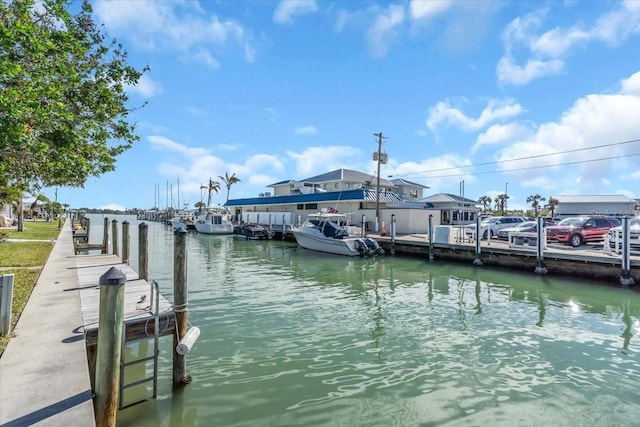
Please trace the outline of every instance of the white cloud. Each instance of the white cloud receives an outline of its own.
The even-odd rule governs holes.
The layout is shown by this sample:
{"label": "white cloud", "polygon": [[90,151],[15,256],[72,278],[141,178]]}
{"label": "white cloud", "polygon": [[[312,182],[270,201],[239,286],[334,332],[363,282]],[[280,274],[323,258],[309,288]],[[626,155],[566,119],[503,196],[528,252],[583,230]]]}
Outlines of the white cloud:
{"label": "white cloud", "polygon": [[[458,180],[461,176],[467,182],[475,181],[476,178],[472,175],[464,176],[469,170],[465,168],[472,163],[468,160],[458,155],[447,154],[436,157],[429,158],[421,161],[409,161],[397,164],[391,159],[390,167],[387,172],[391,175],[404,178],[430,187],[429,193],[451,192],[452,179]],[[456,175],[456,179],[451,177]]]}
{"label": "white cloud", "polygon": [[[548,10],[541,10],[515,19],[509,23],[503,32],[504,55],[499,61],[496,68],[498,82],[517,85],[524,85],[538,78],[562,72],[565,65],[563,59],[568,54],[578,45],[585,45],[592,41],[599,41],[612,46],[620,45],[629,37],[634,34],[640,33],[640,8],[637,1],[627,1],[616,5],[614,9],[598,17],[591,27],[578,23],[566,28],[558,27],[538,35],[536,33],[543,24]],[[518,47],[531,57],[520,61],[516,60],[516,51]],[[526,65],[518,65],[522,61]]]}
{"label": "white cloud", "polygon": [[500,124],[496,124],[490,127],[484,132],[478,135],[476,143],[473,148],[474,151],[482,145],[486,145],[499,144],[512,141],[522,135],[526,130],[523,126],[517,123],[510,123],[504,125]]}
{"label": "white cloud", "polygon": [[245,162],[245,166],[253,171],[258,171],[263,169],[267,167],[271,168],[275,170],[283,170],[284,166],[280,158],[274,155],[262,154],[258,154],[251,157]]}
{"label": "white cloud", "polygon": [[531,51],[537,54],[544,55],[548,57],[556,58],[561,56],[571,49],[576,44],[589,39],[589,34],[576,26],[569,29],[556,28],[543,34],[539,37],[533,39],[531,43]]}
{"label": "white cloud", "polygon": [[131,92],[136,93],[144,97],[150,98],[154,96],[163,92],[162,85],[152,80],[147,74],[143,74],[140,78],[137,85],[133,86],[127,86],[127,90]]}
{"label": "white cloud", "polygon": [[306,126],[302,127],[299,127],[295,129],[295,134],[300,135],[315,135],[318,133],[318,129],[316,127],[312,126]]}
{"label": "white cloud", "polygon": [[295,162],[296,175],[306,177],[316,174],[345,167],[350,169],[349,159],[361,155],[360,150],[350,146],[324,146],[320,147],[308,147],[302,152],[286,151],[286,155]]}
{"label": "white cloud", "polygon": [[99,21],[104,22],[109,32],[116,32],[127,37],[138,47],[149,50],[173,50],[190,55],[213,69],[218,69],[217,61],[209,52],[210,47],[219,47],[234,46],[244,55],[246,62],[254,62],[256,49],[251,46],[252,38],[240,24],[231,20],[221,20],[217,15],[209,15],[195,2],[161,2],[148,0],[122,1],[115,2],[99,1],[94,4],[94,11]]}
{"label": "white cloud", "polygon": [[524,85],[536,79],[548,75],[560,73],[564,68],[564,62],[556,59],[548,61],[532,60],[527,61],[526,66],[521,66],[515,63],[511,57],[504,57],[499,60],[496,71],[497,71],[498,79],[501,83],[505,83],[517,85]]}
{"label": "white cloud", "polygon": [[451,106],[449,99],[445,102],[440,102],[434,107],[430,108],[426,124],[428,128],[434,131],[437,126],[442,123],[446,123],[457,126],[466,131],[476,131],[482,129],[492,122],[502,119],[517,116],[525,110],[517,103],[512,99],[500,100],[490,100],[477,118],[471,118],[464,114],[461,110]]}
{"label": "white cloud", "polygon": [[294,23],[294,17],[300,16],[317,12],[318,8],[317,4],[315,0],[282,0],[277,6],[273,14],[273,21],[278,24],[285,24],[290,25]]}
{"label": "white cloud", "polygon": [[112,203],[108,204],[98,207],[98,209],[111,210],[120,211],[124,211],[127,209],[123,206],[115,203]]}
{"label": "white cloud", "polygon": [[410,15],[412,19],[416,20],[429,19],[441,14],[448,10],[454,2],[451,0],[432,0],[428,1],[422,0],[411,0],[409,6]]}
{"label": "white cloud", "polygon": [[192,56],[196,61],[205,65],[212,70],[216,71],[221,68],[220,64],[211,54],[209,50],[204,48],[200,48],[195,51]]}
{"label": "white cloud", "polygon": [[371,53],[374,57],[379,58],[385,57],[389,50],[391,44],[398,36],[396,29],[404,20],[404,7],[399,5],[390,5],[388,8],[377,16],[372,26],[366,31],[366,39]]}
{"label": "white cloud", "polygon": [[[626,176],[630,179],[639,179],[626,171],[636,171],[637,157],[624,157],[639,154],[639,143],[620,143],[636,140],[640,134],[640,123],[637,119],[637,113],[640,109],[640,95],[621,92],[614,94],[591,94],[578,99],[557,121],[544,123],[538,126],[533,133],[501,151],[498,160],[503,161],[529,157],[529,159],[513,161],[501,164],[502,169],[519,169],[540,166],[559,165],[553,168],[535,169],[528,169],[513,173],[521,178],[523,185],[544,176],[557,187],[576,194],[602,194],[613,191],[605,187],[614,183],[608,181],[612,173],[614,177]],[[623,88],[625,82],[633,81],[635,75],[622,81]],[[553,156],[538,157],[542,154],[561,153]]]}
{"label": "white cloud", "polygon": [[204,156],[210,153],[209,150],[202,148],[192,148],[176,142],[168,138],[161,136],[152,135],[147,138],[151,144],[152,148],[168,151],[172,151],[180,153],[185,156],[194,158]]}
{"label": "white cloud", "polygon": [[640,96],[640,70],[628,78],[623,80],[621,84],[622,88],[620,93],[627,94],[632,94]]}

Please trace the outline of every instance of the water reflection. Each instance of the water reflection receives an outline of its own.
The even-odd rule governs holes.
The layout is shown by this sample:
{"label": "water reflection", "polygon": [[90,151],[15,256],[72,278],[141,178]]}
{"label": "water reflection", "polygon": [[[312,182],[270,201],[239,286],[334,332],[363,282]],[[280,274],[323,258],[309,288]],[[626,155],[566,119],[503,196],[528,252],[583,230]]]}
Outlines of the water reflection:
{"label": "water reflection", "polygon": [[[255,242],[224,236],[188,235],[190,322],[202,329],[201,337],[187,359],[194,381],[179,394],[170,394],[170,349],[163,350],[163,392],[151,408],[147,403],[123,412],[122,425],[139,425],[147,411],[155,412],[168,425],[447,425],[632,425],[640,408],[637,383],[640,379],[640,346],[635,337],[639,316],[640,300],[636,291],[469,266],[398,257],[367,259],[339,257],[301,250],[294,244],[279,241]],[[152,246],[160,259],[169,251],[170,242],[162,238]],[[170,293],[170,278],[164,282],[163,294]],[[151,273],[166,274],[160,267]]]}

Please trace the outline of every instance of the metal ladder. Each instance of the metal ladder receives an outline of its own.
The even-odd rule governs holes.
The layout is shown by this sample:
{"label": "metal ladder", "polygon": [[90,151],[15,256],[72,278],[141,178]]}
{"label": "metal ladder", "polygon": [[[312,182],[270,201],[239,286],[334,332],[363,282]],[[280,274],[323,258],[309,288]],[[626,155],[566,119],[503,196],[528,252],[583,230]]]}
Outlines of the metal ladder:
{"label": "metal ladder", "polygon": [[[159,286],[158,282],[154,280],[151,285],[150,296],[151,301],[149,307],[150,312],[153,316],[154,324],[153,343],[153,354],[149,356],[127,362],[125,359],[125,348],[128,343],[139,341],[148,340],[149,338],[138,339],[127,341],[127,330],[128,322],[123,322],[123,328],[121,349],[120,372],[119,397],[119,408],[120,410],[157,397],[157,387],[159,348]],[[129,383],[125,383],[125,369],[130,366],[145,363],[145,376],[146,374],[146,365],[149,361],[153,361],[153,372],[152,376],[143,378]],[[152,396],[146,396],[138,400],[130,402],[125,405],[124,400],[124,392],[128,389],[151,381],[153,381],[153,385]]]}

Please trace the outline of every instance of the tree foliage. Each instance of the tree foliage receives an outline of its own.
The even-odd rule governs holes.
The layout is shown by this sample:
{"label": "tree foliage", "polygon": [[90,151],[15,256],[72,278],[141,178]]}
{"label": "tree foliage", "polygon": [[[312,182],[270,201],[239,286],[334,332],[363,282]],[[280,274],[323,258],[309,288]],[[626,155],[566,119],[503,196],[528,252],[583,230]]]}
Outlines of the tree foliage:
{"label": "tree foliage", "polygon": [[483,206],[483,211],[487,211],[488,207],[490,210],[491,202],[492,204],[492,199],[488,196],[487,195],[483,195],[478,199],[478,203],[482,204]]}
{"label": "tree foliage", "polygon": [[534,216],[537,217],[538,215],[538,211],[540,206],[540,202],[542,202],[546,200],[547,199],[538,194],[536,194],[528,197],[527,197],[526,201],[527,203],[531,203],[532,207],[534,210]]}
{"label": "tree foliage", "polygon": [[236,175],[234,172],[230,177],[228,173],[229,172],[225,172],[225,176],[219,176],[225,184],[225,185],[227,189],[226,201],[230,200],[229,199],[229,195],[231,186],[236,183],[241,181]]}
{"label": "tree foliage", "polygon": [[127,86],[136,84],[145,70],[138,71],[127,63],[127,53],[117,41],[108,41],[100,26],[93,22],[91,6],[85,0],[76,14],[69,11],[73,4],[68,0],[15,0],[0,3],[0,128],[0,177],[10,184],[28,183],[36,188],[43,186],[65,186],[82,187],[88,178],[114,170],[117,156],[129,148],[139,138],[135,133],[135,126],[129,123],[128,116],[133,110],[128,107]]}
{"label": "tree foliage", "polygon": [[219,182],[215,181],[213,181],[210,177],[208,184],[208,186],[201,186],[201,189],[207,189],[208,192],[207,207],[210,207],[212,195],[213,190],[217,193],[218,193],[221,187]]}

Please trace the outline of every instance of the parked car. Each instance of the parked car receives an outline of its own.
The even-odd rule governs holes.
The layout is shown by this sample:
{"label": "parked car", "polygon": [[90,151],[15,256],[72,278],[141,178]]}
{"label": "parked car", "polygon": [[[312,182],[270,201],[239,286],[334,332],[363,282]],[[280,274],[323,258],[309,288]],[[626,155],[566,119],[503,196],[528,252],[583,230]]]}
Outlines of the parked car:
{"label": "parked car", "polygon": [[[527,219],[523,217],[507,216],[496,216],[494,217],[490,217],[485,219],[480,222],[480,226],[482,235],[481,237],[485,239],[489,238],[493,238],[497,236],[499,230],[508,227],[512,227],[520,223],[527,221]],[[472,237],[476,235],[476,224],[470,224],[465,227],[465,232],[467,236]]]}
{"label": "parked car", "polygon": [[[640,217],[634,217],[629,220],[629,225],[630,239],[629,237],[630,246],[635,249],[640,249]],[[618,226],[610,229],[609,232],[609,244],[612,249],[615,247],[615,243],[616,235],[618,240],[619,245],[619,249],[621,249],[623,234],[623,230],[622,226]]]}
{"label": "parked car", "polygon": [[525,221],[511,227],[506,227],[499,230],[497,234],[498,239],[505,240],[509,240],[509,233],[514,232],[537,232],[537,221]]}
{"label": "parked car", "polygon": [[620,220],[616,218],[585,216],[583,217],[569,217],[562,220],[556,225],[546,227],[548,241],[555,241],[560,243],[564,243],[573,247],[578,247],[584,243],[591,241],[598,241],[603,240],[605,234],[609,232],[611,228],[616,227],[620,225]]}

